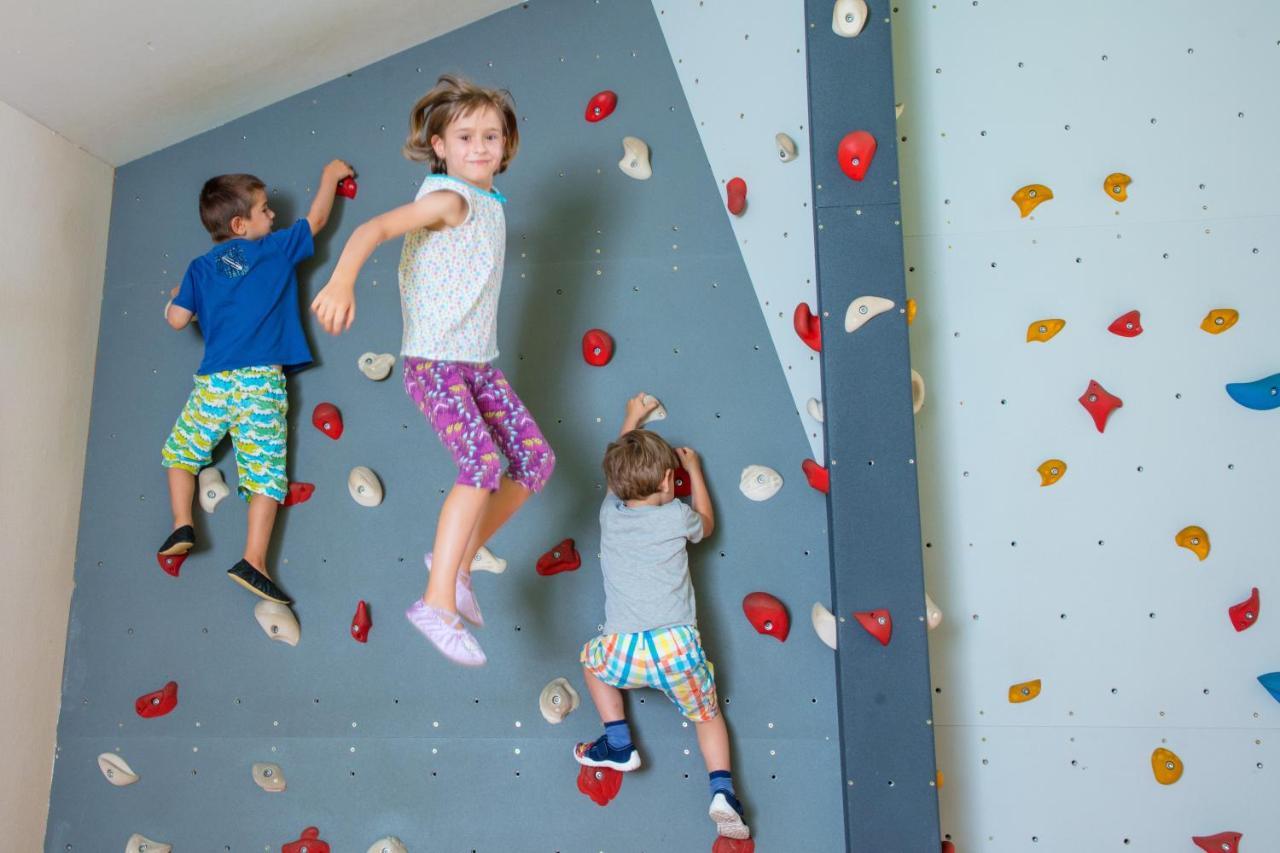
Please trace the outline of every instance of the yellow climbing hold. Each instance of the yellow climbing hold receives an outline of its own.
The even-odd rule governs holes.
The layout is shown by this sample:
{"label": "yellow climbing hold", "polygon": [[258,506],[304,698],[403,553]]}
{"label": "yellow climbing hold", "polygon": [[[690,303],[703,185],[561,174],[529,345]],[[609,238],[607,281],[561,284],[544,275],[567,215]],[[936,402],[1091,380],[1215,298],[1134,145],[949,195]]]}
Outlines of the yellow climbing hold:
{"label": "yellow climbing hold", "polygon": [[1211,334],[1219,334],[1233,327],[1239,319],[1239,313],[1236,309],[1226,308],[1212,309],[1202,321],[1200,328]]}
{"label": "yellow climbing hold", "polygon": [[917,303],[913,298],[909,298],[906,302],[906,316],[908,325],[912,325],[917,313]]}
{"label": "yellow climbing hold", "polygon": [[1027,330],[1026,342],[1046,342],[1058,334],[1066,324],[1064,319],[1041,319],[1030,324]]}
{"label": "yellow climbing hold", "polygon": [[1063,460],[1055,459],[1049,459],[1042,463],[1037,470],[1042,479],[1041,486],[1043,487],[1052,485],[1058,482],[1065,474],[1067,469],[1067,465]]}
{"label": "yellow climbing hold", "polygon": [[1164,785],[1170,785],[1175,783],[1181,778],[1184,767],[1180,758],[1172,751],[1162,748],[1158,748],[1153,751],[1151,758],[1152,767],[1155,778],[1158,783]]}
{"label": "yellow climbing hold", "polygon": [[1052,190],[1047,186],[1039,184],[1029,184],[1019,189],[1012,195],[1011,199],[1018,207],[1022,218],[1026,217],[1041,203],[1054,198]]}
{"label": "yellow climbing hold", "polygon": [[1118,202],[1123,202],[1127,200],[1127,187],[1133,180],[1126,174],[1117,172],[1107,176],[1104,182],[1104,189],[1109,197]]}
{"label": "yellow climbing hold", "polygon": [[1175,542],[1178,546],[1186,548],[1196,554],[1200,561],[1206,560],[1210,550],[1210,541],[1207,532],[1201,527],[1192,525],[1182,529],[1175,537]]}
{"label": "yellow climbing hold", "polygon": [[1022,703],[1030,701],[1038,697],[1041,691],[1041,679],[1034,679],[1036,680],[1010,685],[1008,692],[1008,698],[1010,703]]}
{"label": "yellow climbing hold", "polygon": [[937,769],[936,774],[936,784],[939,789],[943,787],[944,783],[944,778],[943,771]]}

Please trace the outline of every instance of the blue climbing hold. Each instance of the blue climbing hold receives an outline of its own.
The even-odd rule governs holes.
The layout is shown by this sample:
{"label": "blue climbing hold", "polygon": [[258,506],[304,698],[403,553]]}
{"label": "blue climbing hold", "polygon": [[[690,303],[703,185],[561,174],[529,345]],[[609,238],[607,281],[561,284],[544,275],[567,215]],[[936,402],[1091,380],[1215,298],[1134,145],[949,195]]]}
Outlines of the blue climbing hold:
{"label": "blue climbing hold", "polygon": [[1244,383],[1231,383],[1226,385],[1226,391],[1233,400],[1244,407],[1256,410],[1270,410],[1280,407],[1280,373],[1252,382]]}
{"label": "blue climbing hold", "polygon": [[1280,699],[1280,671],[1268,673],[1258,676],[1258,680],[1278,702]]}

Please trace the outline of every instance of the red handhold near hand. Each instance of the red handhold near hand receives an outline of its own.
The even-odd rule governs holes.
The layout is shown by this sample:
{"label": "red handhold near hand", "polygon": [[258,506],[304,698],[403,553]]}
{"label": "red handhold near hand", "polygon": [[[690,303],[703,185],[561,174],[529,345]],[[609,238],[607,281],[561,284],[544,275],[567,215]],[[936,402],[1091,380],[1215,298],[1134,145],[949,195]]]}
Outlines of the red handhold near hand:
{"label": "red handhold near hand", "polygon": [[290,506],[306,502],[313,494],[315,490],[314,484],[301,482],[290,482],[288,486],[288,492],[285,498],[281,503],[284,506]]}
{"label": "red handhold near hand", "polygon": [[1140,335],[1143,331],[1140,318],[1140,312],[1135,309],[1115,319],[1108,328],[1110,332],[1119,336],[1132,338]]}
{"label": "red handhold near hand", "polygon": [[1242,838],[1241,832],[1227,831],[1210,836],[1195,836],[1191,839],[1195,845],[1208,853],[1239,853],[1239,843]]}
{"label": "red handhold near hand", "polygon": [[1243,631],[1255,624],[1260,614],[1260,598],[1258,588],[1254,587],[1248,599],[1229,608],[1229,616],[1232,624],[1237,632]]}
{"label": "red handhold near hand", "polygon": [[1080,404],[1090,413],[1099,432],[1104,432],[1110,414],[1115,410],[1123,406],[1123,401],[1107,392],[1097,381],[1091,380],[1089,386],[1079,399]]}
{"label": "red handhold near hand", "polygon": [[742,605],[745,616],[758,633],[774,637],[781,642],[785,642],[790,628],[789,615],[782,602],[773,595],[763,592],[752,592],[744,598]]}
{"label": "red handhold near hand", "polygon": [[315,427],[327,436],[335,440],[339,439],[342,435],[344,426],[341,414],[335,405],[325,402],[317,405],[313,411],[312,422]]}
{"label": "red handhold near hand", "polygon": [[174,577],[178,577],[181,567],[189,555],[189,552],[178,554],[168,555],[156,554],[157,561],[161,569],[167,574]]}
{"label": "red handhold near hand", "polygon": [[725,836],[717,836],[716,840],[713,844],[712,853],[754,853],[755,849],[755,844],[753,839],[736,839]]}
{"label": "red handhold near hand", "polygon": [[330,845],[319,838],[319,831],[317,827],[312,826],[304,829],[296,841],[286,843],[281,846],[281,853],[330,853]]}
{"label": "red handhold near hand", "polygon": [[135,709],[138,715],[144,718],[153,718],[166,715],[176,708],[178,700],[178,686],[176,682],[170,681],[160,690],[142,696],[135,700]]}
{"label": "red handhold near hand", "polygon": [[536,572],[543,576],[549,576],[563,572],[577,570],[581,565],[581,557],[575,547],[574,540],[570,538],[563,541],[539,558],[536,565]]}
{"label": "red handhold near hand", "polygon": [[338,182],[336,190],[337,194],[349,199],[353,199],[357,196],[358,186],[354,177],[347,177],[342,179]]}
{"label": "red handhold near hand", "polygon": [[675,470],[673,475],[674,479],[674,493],[676,497],[689,497],[692,493],[692,488],[689,474],[686,469],[680,467]]}
{"label": "red handhold near hand", "polygon": [[606,806],[617,794],[621,788],[623,773],[613,768],[581,766],[577,780],[577,786],[580,792],[588,796],[600,806]]}
{"label": "red handhold near hand", "polygon": [[837,155],[840,167],[846,176],[856,181],[862,181],[874,157],[877,147],[877,143],[874,137],[866,131],[858,130],[844,136],[839,143]]}
{"label": "red handhold near hand", "polygon": [[367,604],[364,600],[360,600],[351,623],[351,632],[353,639],[361,643],[367,643],[369,631],[372,625]]}
{"label": "red handhold near hand", "polygon": [[793,324],[796,332],[803,342],[812,349],[820,352],[822,347],[821,338],[821,321],[819,317],[811,312],[807,303],[802,302],[796,307],[793,318]]}
{"label": "red handhold near hand", "polygon": [[828,469],[820,465],[812,459],[805,459],[802,464],[802,470],[811,487],[825,494],[829,494],[830,489]]}
{"label": "red handhold near hand", "polygon": [[855,612],[854,616],[861,626],[884,646],[888,645],[891,639],[892,631],[892,621],[890,613],[887,609],[878,609],[869,611]]}
{"label": "red handhold near hand", "polygon": [[616,93],[610,90],[604,90],[594,95],[589,101],[585,110],[585,120],[592,123],[598,122],[610,116],[616,107],[618,99]]}
{"label": "red handhold near hand", "polygon": [[941,841],[941,853],[955,853],[956,849],[954,843],[948,840]]}
{"label": "red handhold near hand", "polygon": [[592,366],[601,367],[605,365],[611,360],[614,350],[614,341],[608,333],[600,329],[591,329],[586,332],[582,340],[582,352],[585,361]]}
{"label": "red handhold near hand", "polygon": [[734,177],[726,184],[726,204],[730,213],[736,216],[741,215],[746,206],[747,188],[746,182],[741,177]]}

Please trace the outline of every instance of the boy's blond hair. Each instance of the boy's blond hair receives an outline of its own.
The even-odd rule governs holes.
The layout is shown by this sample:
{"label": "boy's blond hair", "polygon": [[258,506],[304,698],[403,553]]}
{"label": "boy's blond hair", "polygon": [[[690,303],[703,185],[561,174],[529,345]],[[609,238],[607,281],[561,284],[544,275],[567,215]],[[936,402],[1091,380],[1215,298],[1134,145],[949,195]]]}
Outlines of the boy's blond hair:
{"label": "boy's blond hair", "polygon": [[439,77],[436,85],[413,106],[410,116],[410,133],[402,149],[404,156],[411,160],[428,163],[433,174],[447,173],[446,163],[436,155],[430,141],[436,136],[443,137],[446,129],[455,119],[486,107],[493,108],[498,114],[504,127],[504,153],[497,173],[503,173],[515,155],[519,145],[519,130],[512,97],[508,90],[482,87],[464,78],[449,74],[444,74]]}
{"label": "boy's blond hair", "polygon": [[659,491],[667,471],[679,468],[679,461],[677,455],[670,445],[659,435],[642,429],[636,429],[622,435],[608,446],[602,465],[608,487],[621,500],[644,499]]}

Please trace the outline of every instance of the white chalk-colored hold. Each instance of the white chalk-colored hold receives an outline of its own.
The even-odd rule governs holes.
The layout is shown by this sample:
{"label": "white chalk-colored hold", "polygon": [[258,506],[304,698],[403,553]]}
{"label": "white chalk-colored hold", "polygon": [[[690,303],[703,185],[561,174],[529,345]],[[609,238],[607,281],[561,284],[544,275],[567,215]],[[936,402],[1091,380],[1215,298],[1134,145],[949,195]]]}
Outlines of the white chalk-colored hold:
{"label": "white chalk-colored hold", "polygon": [[627,175],[637,180],[648,180],[652,175],[652,171],[649,148],[645,142],[637,137],[628,136],[623,138],[624,155],[619,162],[619,168]]}
{"label": "white chalk-colored hold", "polygon": [[911,379],[912,401],[913,414],[918,413],[921,409],[924,403],[925,397],[925,384],[921,375],[915,370],[911,368]]}
{"label": "white chalk-colored hold", "polygon": [[824,422],[824,415],[823,402],[815,398],[809,398],[806,403],[806,409],[809,415],[815,420],[820,423]]}
{"label": "white chalk-colored hold", "polygon": [[543,687],[539,697],[539,708],[544,718],[551,724],[559,724],[571,713],[578,708],[580,701],[580,696],[566,679],[561,677],[553,680]]}
{"label": "white chalk-colored hold", "polygon": [[254,616],[259,625],[270,639],[286,643],[291,646],[296,646],[300,638],[300,629],[296,617],[289,606],[276,602],[263,600],[257,603],[254,608]]}
{"label": "white chalk-colored hold", "polygon": [[383,487],[375,473],[366,466],[357,466],[351,470],[348,480],[348,488],[351,496],[359,505],[367,507],[376,507],[383,501]]}
{"label": "white chalk-colored hold", "polygon": [[200,505],[206,513],[213,513],[217,505],[230,494],[230,490],[224,479],[220,470],[215,467],[206,467],[199,472],[198,479],[198,497]]}
{"label": "white chalk-colored hold", "polygon": [[871,319],[892,309],[895,303],[888,299],[876,296],[863,296],[854,300],[849,306],[846,312],[844,326],[847,333],[855,332]]}
{"label": "white chalk-colored hold", "polygon": [[905,109],[905,103],[895,103],[895,119],[900,119]]}
{"label": "white chalk-colored hold", "polygon": [[846,38],[857,37],[862,31],[868,21],[869,11],[865,0],[836,0],[833,10],[832,29],[836,35]]}
{"label": "white chalk-colored hold", "polygon": [[775,137],[776,144],[780,161],[784,163],[794,161],[798,156],[798,149],[794,140],[787,133],[778,133]]}
{"label": "white chalk-colored hold", "polygon": [[643,397],[645,405],[650,405],[657,404],[655,408],[651,411],[639,421],[638,426],[643,426],[651,422],[656,421],[665,420],[668,415],[667,411],[660,401],[652,395],[647,394]]}
{"label": "white chalk-colored hold", "polygon": [[812,608],[811,615],[812,624],[816,634],[822,642],[833,650],[837,649],[837,625],[834,615],[825,607],[821,603],[815,602]]}
{"label": "white chalk-colored hold", "polygon": [[386,379],[392,371],[395,361],[395,356],[390,353],[377,354],[372,352],[366,352],[358,358],[358,368],[369,380],[380,381]]}
{"label": "white chalk-colored hold", "polygon": [[126,847],[125,853],[171,853],[172,847],[168,843],[157,842],[146,837],[140,834],[135,833],[129,837]]}
{"label": "white chalk-colored hold", "polygon": [[114,753],[107,752],[98,756],[97,761],[99,767],[105,778],[114,786],[123,787],[137,782],[139,777],[122,757]]}
{"label": "white chalk-colored hold", "polygon": [[375,841],[368,849],[367,853],[408,853],[408,848],[399,838],[392,836],[388,836]]}
{"label": "white chalk-colored hold", "polygon": [[765,501],[776,495],[783,485],[783,478],[776,470],[762,465],[749,465],[742,471],[739,487],[741,492],[749,499],[758,502]]}
{"label": "white chalk-colored hold", "polygon": [[926,622],[929,630],[935,629],[942,622],[943,616],[942,612],[926,592],[925,599]]}
{"label": "white chalk-colored hold", "polygon": [[253,763],[252,768],[253,781],[263,790],[272,793],[285,791],[287,785],[284,773],[279,765],[272,763]]}
{"label": "white chalk-colored hold", "polygon": [[507,564],[506,560],[496,556],[484,546],[481,546],[477,552],[472,562],[471,571],[486,571],[496,574],[500,574],[505,571]]}

